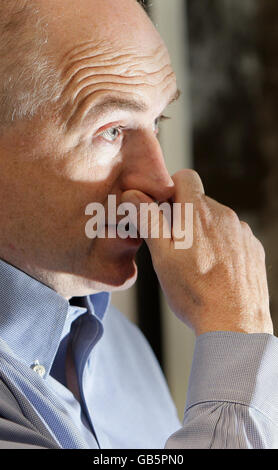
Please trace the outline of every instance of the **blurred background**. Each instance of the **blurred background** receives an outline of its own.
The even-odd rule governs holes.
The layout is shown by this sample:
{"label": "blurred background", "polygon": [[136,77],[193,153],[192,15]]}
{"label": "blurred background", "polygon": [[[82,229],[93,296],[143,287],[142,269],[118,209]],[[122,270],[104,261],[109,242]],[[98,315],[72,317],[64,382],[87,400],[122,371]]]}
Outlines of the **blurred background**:
{"label": "blurred background", "polygon": [[[182,168],[193,168],[198,171],[204,183],[207,195],[234,209],[242,220],[246,220],[265,247],[272,317],[276,336],[278,332],[278,290],[276,286],[278,278],[278,168],[278,60],[276,52],[278,37],[278,1],[274,0],[153,0],[145,2],[147,10],[161,34],[169,50],[182,94],[182,100],[170,106],[168,114],[172,119],[163,124],[160,138],[167,166],[171,174]],[[193,333],[170,312],[152,267],[147,249],[143,246],[138,255],[139,276],[136,285],[128,291],[113,295],[113,303],[141,328],[151,344],[164,372],[181,420],[183,414],[195,340]]]}

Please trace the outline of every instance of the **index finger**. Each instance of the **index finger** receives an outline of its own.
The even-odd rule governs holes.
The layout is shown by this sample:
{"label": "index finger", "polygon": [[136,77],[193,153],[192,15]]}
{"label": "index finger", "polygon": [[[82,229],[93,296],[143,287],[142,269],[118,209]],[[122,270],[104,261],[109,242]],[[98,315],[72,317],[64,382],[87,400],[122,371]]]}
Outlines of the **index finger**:
{"label": "index finger", "polygon": [[189,169],[185,169],[178,172],[171,177],[175,185],[175,192],[173,202],[191,202],[195,199],[205,194],[204,186],[201,179],[199,175],[196,171]]}

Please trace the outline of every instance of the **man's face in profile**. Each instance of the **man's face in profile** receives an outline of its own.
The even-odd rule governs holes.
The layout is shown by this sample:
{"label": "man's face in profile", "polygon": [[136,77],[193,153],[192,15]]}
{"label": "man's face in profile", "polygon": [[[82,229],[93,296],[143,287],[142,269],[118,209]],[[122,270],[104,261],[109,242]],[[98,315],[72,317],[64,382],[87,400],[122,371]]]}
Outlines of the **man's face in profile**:
{"label": "man's face in profile", "polygon": [[107,209],[108,195],[116,195],[118,206],[123,192],[130,189],[137,189],[151,196],[154,200],[165,201],[173,195],[173,183],[167,171],[157,137],[158,121],[165,108],[176,94],[176,82],[167,51],[160,37],[141,7],[133,0],[49,0],[45,2],[37,2],[41,15],[48,20],[48,51],[57,66],[57,73],[62,84],[62,93],[56,106],[50,107],[48,117],[14,123],[1,138],[2,146],[0,163],[2,212],[1,229],[5,235],[1,242],[3,258],[51,286],[65,296],[84,295],[96,290],[111,289],[131,285],[136,277],[135,256],[141,240],[105,239],[88,239],[85,234],[86,221],[85,208],[90,202],[99,202]]}

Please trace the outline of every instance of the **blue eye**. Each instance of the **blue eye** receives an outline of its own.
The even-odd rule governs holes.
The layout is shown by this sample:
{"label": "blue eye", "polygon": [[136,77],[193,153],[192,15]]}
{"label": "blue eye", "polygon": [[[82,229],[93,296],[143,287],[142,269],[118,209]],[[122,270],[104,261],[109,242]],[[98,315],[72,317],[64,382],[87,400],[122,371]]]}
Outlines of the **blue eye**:
{"label": "blue eye", "polygon": [[122,133],[121,128],[113,127],[106,130],[99,135],[103,137],[103,138],[110,142],[115,142]]}

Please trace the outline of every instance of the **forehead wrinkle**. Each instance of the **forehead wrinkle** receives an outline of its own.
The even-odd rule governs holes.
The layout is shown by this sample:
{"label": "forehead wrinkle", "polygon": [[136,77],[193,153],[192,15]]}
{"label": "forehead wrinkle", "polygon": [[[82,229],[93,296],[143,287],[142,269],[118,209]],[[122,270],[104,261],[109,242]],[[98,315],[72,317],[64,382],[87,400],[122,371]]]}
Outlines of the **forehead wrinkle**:
{"label": "forehead wrinkle", "polygon": [[[118,109],[126,110],[130,110],[141,113],[149,111],[148,105],[143,101],[139,99],[138,100],[132,99],[123,99],[119,97],[107,96],[106,97],[97,104],[96,104],[90,108],[86,116],[86,118],[90,117],[91,113],[94,117],[100,114]],[[175,101],[178,100],[181,94],[180,90],[177,89],[174,94],[170,98],[168,104],[170,104]],[[169,85],[168,86],[162,91],[166,91]]]}
{"label": "forehead wrinkle", "polygon": [[65,64],[68,62],[74,61],[77,58],[86,52],[86,51],[95,49],[96,50],[102,45],[106,44],[106,48],[108,45],[103,41],[99,41],[95,40],[93,41],[88,41],[80,43],[67,51],[62,57],[61,60],[61,64]]}
{"label": "forehead wrinkle", "polygon": [[[90,41],[86,43],[86,47],[84,49],[79,46],[77,46],[66,54],[63,59],[62,63],[70,62],[74,62],[89,56],[98,57],[101,55],[106,55],[110,54],[114,57],[120,57],[118,56],[129,57],[134,55],[134,47],[127,45],[121,47],[121,53],[119,53],[120,48],[117,43],[113,48],[112,44],[102,40],[98,42],[94,41],[95,42]],[[150,57],[158,56],[168,54],[166,49],[163,45],[159,45],[154,51]],[[145,59],[150,56],[146,56],[143,54],[141,54],[141,58]],[[96,52],[101,49],[101,52]],[[139,53],[137,51],[136,55]]]}
{"label": "forehead wrinkle", "polygon": [[[85,100],[75,112],[71,116],[67,123],[67,128],[69,130],[76,125],[80,125],[86,121],[93,118],[95,119],[106,112],[110,111],[112,112],[119,109],[140,112],[145,112],[149,110],[149,106],[141,99],[140,95],[137,95],[137,99],[130,99],[130,93],[122,91],[121,95],[127,95],[127,98],[124,99],[117,96],[113,98],[112,93],[116,91],[111,89],[111,95],[107,97],[108,91],[106,88],[95,92],[95,94],[90,96],[89,100]],[[170,97],[166,106],[179,99],[181,92],[177,88],[174,93]],[[169,83],[163,88],[163,92],[165,92],[170,88],[171,84]]]}
{"label": "forehead wrinkle", "polygon": [[[142,95],[144,96],[143,90],[146,91],[150,88],[154,88],[160,83],[142,83],[141,81],[138,83],[116,82],[111,82],[105,80],[100,82],[91,83],[81,89],[78,93],[74,101],[71,101],[72,105],[69,121],[72,122],[75,114],[79,115],[81,113],[82,115],[82,109],[86,108],[86,101],[92,99],[102,86],[105,84],[106,90],[117,92],[123,92],[128,93],[131,95],[137,91],[138,96]],[[171,82],[171,79],[174,78],[174,74],[172,70],[171,72],[164,76],[162,82],[166,81],[167,83]],[[166,84],[162,92],[167,88]]]}
{"label": "forehead wrinkle", "polygon": [[[119,86],[118,83],[116,88],[114,83],[104,83],[105,87],[101,87],[100,85],[87,87],[85,91],[85,95],[83,99],[79,99],[78,103],[74,106],[68,106],[68,110],[65,111],[67,115],[68,115],[66,119],[68,129],[80,121],[81,125],[84,119],[85,119],[89,109],[96,103],[99,96],[104,94],[106,96],[109,94],[127,95],[127,100],[130,100],[130,96],[137,94],[138,98],[138,101],[143,100],[142,91],[142,85],[140,85],[140,92],[137,87],[133,85],[129,87],[126,85]],[[148,86],[147,84],[144,88]]]}
{"label": "forehead wrinkle", "polygon": [[[125,72],[127,72],[132,62],[136,62],[145,66],[145,68],[148,63],[148,67],[153,66],[155,62],[155,58],[157,59],[157,63],[167,63],[167,50],[161,46],[155,50],[153,54],[147,56],[143,54],[139,55],[134,51],[130,52],[132,48],[124,48],[120,53],[119,48],[115,50],[109,46],[109,52],[105,51],[98,52],[96,47],[91,47],[87,50],[83,51],[82,55],[78,54],[74,56],[74,61],[72,58],[63,62],[59,67],[62,71],[61,75],[63,78],[63,82],[69,81],[76,73],[89,65],[96,67],[108,67],[110,66],[125,67]],[[129,49],[129,52],[126,51]]]}
{"label": "forehead wrinkle", "polygon": [[[104,88],[96,91],[93,96],[89,96],[75,111],[75,112],[71,114],[63,125],[66,129],[68,131],[82,125],[87,118],[87,116],[92,115],[94,107],[99,105],[99,116],[101,113],[101,106],[100,102],[102,98],[104,102],[110,92],[111,96],[114,93],[116,95],[115,90],[109,90]],[[122,91],[120,94],[123,98],[126,94],[126,101],[130,101],[130,93]],[[115,101],[119,99],[120,101],[121,99],[119,96],[115,96]],[[99,117],[94,115],[94,118]]]}
{"label": "forehead wrinkle", "polygon": [[169,66],[164,66],[160,71],[142,75],[132,75],[108,74],[110,73],[102,74],[103,68],[101,70],[97,69],[97,74],[94,67],[83,69],[76,74],[64,91],[71,96],[71,101],[73,104],[87,87],[99,83],[115,83],[128,86],[132,85],[137,86],[144,84],[153,86],[157,85],[161,82],[168,79],[173,73]]}
{"label": "forehead wrinkle", "polygon": [[[120,92],[125,91],[131,94],[137,89],[141,88],[143,91],[143,88],[149,87],[152,85],[145,84],[139,83],[141,84],[133,84],[108,81],[104,81],[98,83],[90,84],[82,89],[79,93],[76,99],[73,104],[78,106],[80,102],[81,104],[90,94],[90,96],[101,87],[105,85],[106,89],[110,91]],[[138,95],[142,94],[139,90]]]}
{"label": "forehead wrinkle", "polygon": [[158,69],[151,71],[146,72],[141,69],[135,69],[130,67],[127,69],[123,68],[122,64],[111,65],[107,66],[103,65],[92,65],[89,61],[76,68],[75,73],[66,78],[63,80],[65,89],[67,87],[78,86],[84,80],[90,77],[92,80],[96,79],[100,79],[106,77],[117,77],[124,80],[140,79],[144,78],[148,80],[148,77],[152,79],[158,78],[164,74],[166,75],[167,71],[172,69],[169,64],[163,65]]}
{"label": "forehead wrinkle", "polygon": [[[167,61],[160,63],[158,69],[157,63],[153,64],[153,57],[141,56],[134,57],[134,62],[128,61],[123,63],[119,60],[122,56],[118,56],[108,65],[103,63],[103,61],[95,63],[94,57],[84,60],[82,60],[75,64],[73,69],[67,71],[67,75],[63,79],[63,89],[61,95],[61,102],[67,101],[69,94],[72,103],[81,92],[89,86],[101,80],[107,83],[114,80],[118,83],[134,84],[134,86],[139,85],[144,82],[151,85],[158,85],[160,81],[167,79],[168,73],[172,73],[171,64]],[[151,68],[146,67],[146,62],[151,63]],[[141,62],[145,66],[141,68]],[[100,74],[105,70],[106,74]]]}
{"label": "forehead wrinkle", "polygon": [[98,80],[105,79],[105,77],[111,77],[118,78],[124,80],[128,79],[131,82],[135,81],[139,79],[145,79],[148,81],[157,81],[154,79],[158,78],[157,82],[160,77],[167,76],[168,71],[172,69],[169,65],[165,65],[159,70],[147,73],[137,69],[133,71],[129,70],[123,73],[121,67],[112,67],[114,73],[110,73],[110,66],[109,68],[102,66],[89,66],[78,71],[72,79],[71,82],[73,84],[79,85],[83,83],[83,81],[89,78],[92,80]]}
{"label": "forehead wrinkle", "polygon": [[63,86],[60,103],[67,123],[71,125],[81,119],[82,112],[86,113],[88,109],[88,104],[104,92],[115,92],[144,95],[145,87],[154,87],[170,79],[174,76],[169,59],[167,49],[161,44],[147,55],[143,51],[139,53],[130,46],[121,47],[120,51],[104,41],[94,42],[89,41],[73,48],[65,55],[61,67],[61,79]]}
{"label": "forehead wrinkle", "polygon": [[[119,67],[130,63],[131,55],[127,56],[119,55],[117,57],[111,58],[111,54],[99,54],[97,55],[90,55],[92,56],[87,55],[83,57],[80,57],[77,61],[73,62],[63,71],[64,79],[69,80],[80,70],[87,67],[87,65],[93,64],[94,67],[105,67],[114,66],[118,65]],[[123,56],[126,60],[122,60]]]}

